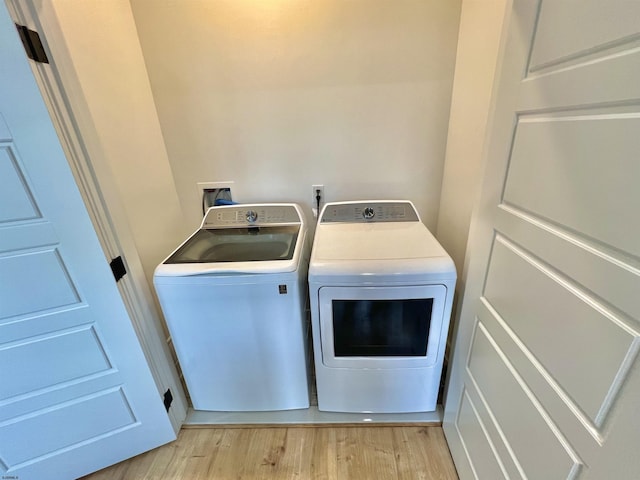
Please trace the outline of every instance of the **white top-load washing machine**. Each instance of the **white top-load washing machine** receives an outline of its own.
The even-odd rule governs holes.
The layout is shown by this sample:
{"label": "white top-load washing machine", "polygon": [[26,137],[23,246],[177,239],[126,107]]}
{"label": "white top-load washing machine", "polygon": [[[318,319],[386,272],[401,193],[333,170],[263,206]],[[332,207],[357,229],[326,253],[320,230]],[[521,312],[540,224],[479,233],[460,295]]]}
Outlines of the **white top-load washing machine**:
{"label": "white top-load washing machine", "polygon": [[364,201],[326,204],[319,218],[312,250],[309,269],[309,284],[318,405],[321,411],[387,413],[435,411],[440,382],[456,277],[455,264],[422,222],[413,204],[407,201]]}
{"label": "white top-load washing machine", "polygon": [[307,264],[309,252],[306,226],[302,210],[296,204],[254,204],[213,207],[208,210],[199,229],[155,269],[154,284],[195,410],[234,411],[263,411],[309,408],[306,344],[308,324],[305,314]]}

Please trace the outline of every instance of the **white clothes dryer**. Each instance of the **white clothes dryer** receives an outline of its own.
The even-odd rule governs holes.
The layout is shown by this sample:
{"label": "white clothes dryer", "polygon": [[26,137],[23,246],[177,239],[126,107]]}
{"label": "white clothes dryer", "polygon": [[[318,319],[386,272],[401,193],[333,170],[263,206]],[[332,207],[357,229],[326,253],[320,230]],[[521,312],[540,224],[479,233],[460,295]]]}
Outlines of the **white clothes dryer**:
{"label": "white clothes dryer", "polygon": [[436,406],[456,279],[455,267],[452,260],[421,221],[413,204],[408,201],[368,201],[360,202],[329,203],[323,208],[316,230],[309,267],[309,283],[315,367],[319,410],[340,412],[396,413],[434,411]]}
{"label": "white clothes dryer", "polygon": [[263,411],[309,408],[306,344],[308,325],[305,309],[307,291],[306,280],[309,252],[306,226],[302,210],[296,204],[254,204],[213,207],[208,210],[199,229],[155,269],[154,284],[193,405],[195,410],[232,411]]}

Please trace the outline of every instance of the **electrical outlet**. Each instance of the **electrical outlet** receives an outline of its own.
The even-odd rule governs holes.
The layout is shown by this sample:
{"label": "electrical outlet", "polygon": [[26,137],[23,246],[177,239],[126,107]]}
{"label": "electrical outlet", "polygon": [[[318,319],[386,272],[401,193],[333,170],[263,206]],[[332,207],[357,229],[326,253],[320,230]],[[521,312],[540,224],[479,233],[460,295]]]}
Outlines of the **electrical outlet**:
{"label": "electrical outlet", "polygon": [[319,210],[321,206],[325,203],[324,190],[324,185],[312,185],[312,208],[316,208]]}

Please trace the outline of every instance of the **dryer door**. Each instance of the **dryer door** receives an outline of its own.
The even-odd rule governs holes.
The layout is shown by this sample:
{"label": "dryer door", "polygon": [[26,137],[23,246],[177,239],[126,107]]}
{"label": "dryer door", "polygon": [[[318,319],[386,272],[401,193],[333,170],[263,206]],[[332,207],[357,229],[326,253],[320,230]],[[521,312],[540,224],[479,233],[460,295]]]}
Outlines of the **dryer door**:
{"label": "dryer door", "polygon": [[443,285],[424,286],[368,287],[322,287],[319,291],[320,329],[323,364],[329,367],[356,368],[390,368],[425,367],[434,364],[440,348],[439,341],[443,320],[444,306],[447,288]]}

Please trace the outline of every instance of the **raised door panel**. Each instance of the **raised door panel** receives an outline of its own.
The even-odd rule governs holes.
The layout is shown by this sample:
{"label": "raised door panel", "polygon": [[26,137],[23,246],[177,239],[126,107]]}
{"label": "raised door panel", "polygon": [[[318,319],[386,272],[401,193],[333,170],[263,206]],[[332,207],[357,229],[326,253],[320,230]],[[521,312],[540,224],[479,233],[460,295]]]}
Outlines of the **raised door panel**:
{"label": "raised door panel", "polygon": [[553,382],[561,388],[577,411],[582,411],[593,425],[601,425],[617,387],[623,381],[630,361],[636,354],[638,333],[632,329],[605,304],[548,265],[542,263],[502,237],[497,237],[486,282],[484,299],[504,320],[511,331],[538,362]]}
{"label": "raised door panel", "polygon": [[[572,478],[578,470],[581,462],[562,434],[545,413],[535,396],[514,368],[495,341],[484,327],[482,323],[478,322],[469,359],[468,370],[470,378],[485,404],[490,415],[487,421],[493,422],[500,435],[500,440],[506,444],[514,462],[524,478],[545,480],[550,479]],[[536,449],[531,449],[531,439],[536,439]],[[544,464],[540,464],[540,458],[545,458]]]}
{"label": "raised door panel", "polygon": [[495,479],[508,479],[509,476],[505,470],[494,447],[494,443],[476,406],[467,392],[465,391],[462,399],[456,424],[460,435],[474,447],[467,452],[470,456],[470,461],[475,474],[478,478]]}
{"label": "raised door panel", "polygon": [[636,319],[640,318],[640,303],[635,295],[640,289],[640,270],[629,263],[628,259],[620,260],[620,253],[589,240],[549,222],[506,204],[501,204],[496,214],[495,223],[498,231],[509,232],[509,238],[515,244],[522,245],[526,243],[528,252],[559,271],[587,290],[592,292],[612,306],[619,310],[621,315]]}
{"label": "raised door panel", "polygon": [[[49,455],[53,455],[76,448],[84,442],[94,442],[103,437],[117,433],[136,426],[137,420],[128,402],[124,391],[120,388],[104,390],[41,410],[0,424],[0,450],[5,468],[12,468],[45,459]],[[25,436],[25,432],[39,432],[38,435]]]}
{"label": "raised door panel", "polygon": [[14,251],[0,258],[0,277],[4,279],[0,295],[0,320],[18,316],[51,310],[80,303],[80,299],[59,252],[55,249],[49,249],[36,251],[30,250]]}
{"label": "raised door panel", "polygon": [[635,256],[640,256],[640,245],[634,235],[637,222],[637,212],[631,206],[640,205],[640,189],[636,188],[640,172],[640,163],[637,158],[640,147],[640,114],[610,111],[606,114],[584,114],[531,116],[522,114],[517,125],[503,201],[579,234]]}
{"label": "raised door panel", "polygon": [[[45,389],[51,386],[80,379],[87,376],[105,372],[113,368],[93,326],[83,326],[39,336],[31,337],[27,340],[6,345],[0,348],[0,371],[11,372],[15,381],[0,384],[0,401],[14,397]],[[34,369],[30,360],[38,356],[44,357],[48,361],[40,363],[38,369]]]}
{"label": "raised door panel", "polygon": [[638,26],[640,19],[640,4],[634,0],[585,1],[575,0],[563,0],[561,1],[545,1],[541,6],[534,45],[532,50],[530,67],[531,71],[578,57],[584,57],[594,52],[639,39]]}
{"label": "raised door panel", "polygon": [[[3,187],[0,191],[0,226],[9,222],[34,219],[40,217],[40,213],[37,209],[31,192],[27,186],[22,172],[11,149],[10,145],[0,145],[0,176],[3,180]],[[7,137],[6,128],[3,137]]]}

